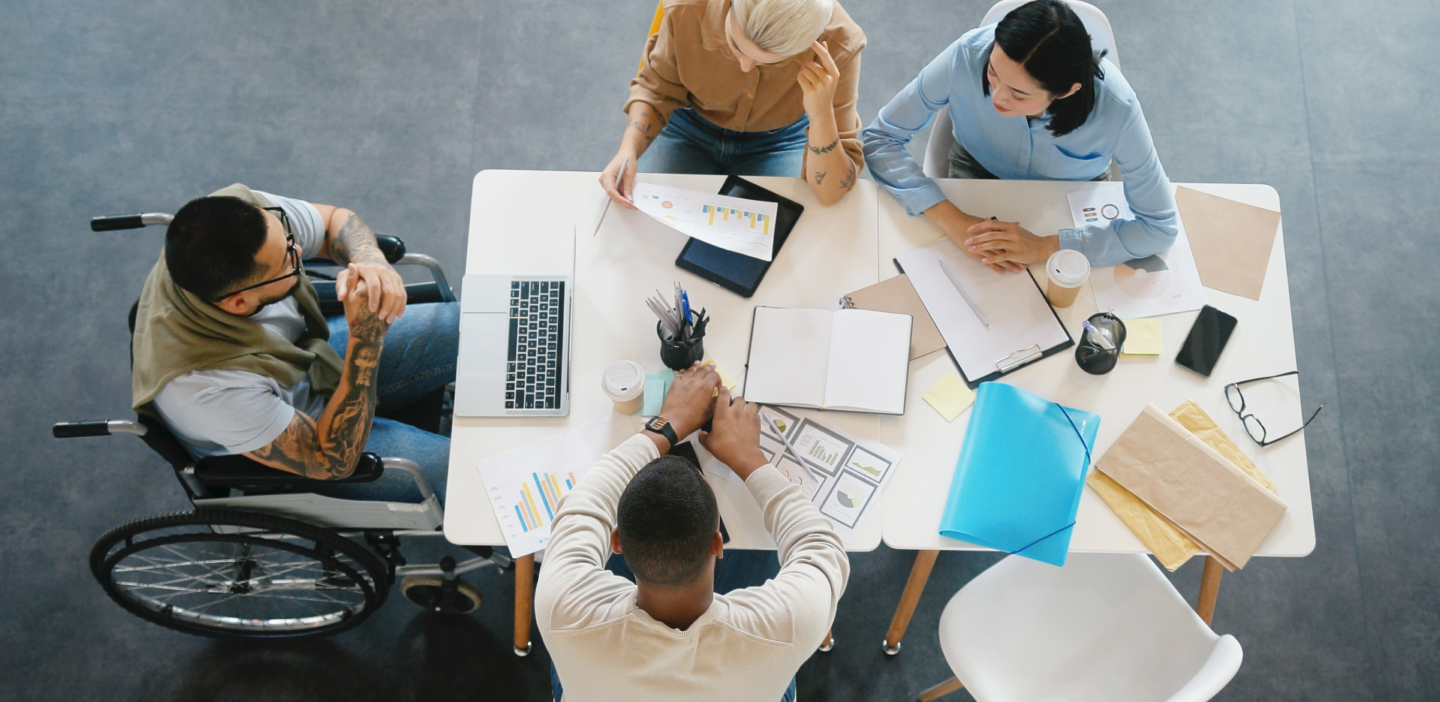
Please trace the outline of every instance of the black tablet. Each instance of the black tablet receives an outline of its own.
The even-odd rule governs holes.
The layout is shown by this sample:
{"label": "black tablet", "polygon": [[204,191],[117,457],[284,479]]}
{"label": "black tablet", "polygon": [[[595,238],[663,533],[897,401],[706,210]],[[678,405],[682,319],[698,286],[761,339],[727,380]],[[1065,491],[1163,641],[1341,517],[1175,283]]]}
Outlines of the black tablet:
{"label": "black tablet", "polygon": [[803,212],[804,206],[733,174],[727,178],[719,193],[726,196],[778,203],[772,261],[765,261],[726,250],[692,238],[685,245],[675,263],[679,267],[747,298],[752,297]]}

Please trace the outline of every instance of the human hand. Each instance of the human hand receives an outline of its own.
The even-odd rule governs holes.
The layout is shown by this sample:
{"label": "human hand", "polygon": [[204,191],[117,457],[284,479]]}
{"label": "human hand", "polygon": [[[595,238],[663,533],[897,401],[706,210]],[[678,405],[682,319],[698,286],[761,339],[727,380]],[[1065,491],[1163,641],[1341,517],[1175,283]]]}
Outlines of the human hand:
{"label": "human hand", "polygon": [[[373,342],[382,340],[390,325],[378,314],[370,300],[370,287],[364,279],[354,279],[351,283],[349,293],[344,301],[344,309],[351,338],[363,342]],[[348,270],[341,272],[341,277],[345,275]]]}
{"label": "human hand", "polygon": [[[599,182],[606,193],[615,203],[630,209],[637,209],[633,203],[632,195],[635,183],[636,167],[639,156],[623,146],[612,159],[600,175]],[[620,185],[616,187],[617,175],[620,179]],[[624,170],[622,175],[622,166]]]}
{"label": "human hand", "polygon": [[697,430],[709,419],[713,410],[715,388],[720,385],[720,378],[713,364],[701,367],[698,362],[689,369],[676,372],[675,379],[662,404],[660,415],[671,423],[677,437],[683,438]]}
{"label": "human hand", "polygon": [[731,399],[728,389],[722,386],[716,399],[712,431],[700,434],[699,441],[713,456],[729,467],[743,480],[760,467],[769,463],[759,445],[760,429],[759,404],[746,402],[742,396]]}
{"label": "human hand", "polygon": [[803,65],[797,77],[797,81],[803,92],[803,105],[806,112],[812,119],[832,112],[834,96],[840,73],[830,54],[826,43],[817,40],[811,44],[816,57]]}
{"label": "human hand", "polygon": [[1004,222],[991,220],[978,223],[968,228],[963,250],[972,257],[993,268],[999,267],[1019,273],[1028,265],[1044,262],[1050,255],[1059,250],[1059,237],[1040,237],[1019,226],[1018,222]]}
{"label": "human hand", "polygon": [[369,291],[368,302],[369,311],[376,314],[389,325],[402,316],[408,299],[403,280],[389,263],[351,263],[336,276],[336,294],[339,301],[347,303],[358,283],[363,282]]}

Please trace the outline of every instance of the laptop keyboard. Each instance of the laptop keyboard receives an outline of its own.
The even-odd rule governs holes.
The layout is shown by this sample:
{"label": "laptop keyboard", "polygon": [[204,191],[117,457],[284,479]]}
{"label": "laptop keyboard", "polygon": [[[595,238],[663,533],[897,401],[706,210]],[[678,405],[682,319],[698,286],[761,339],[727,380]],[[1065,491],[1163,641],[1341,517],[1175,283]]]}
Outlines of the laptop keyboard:
{"label": "laptop keyboard", "polygon": [[564,281],[536,281],[512,281],[510,296],[508,356],[507,364],[505,409],[554,409],[560,407],[563,318]]}

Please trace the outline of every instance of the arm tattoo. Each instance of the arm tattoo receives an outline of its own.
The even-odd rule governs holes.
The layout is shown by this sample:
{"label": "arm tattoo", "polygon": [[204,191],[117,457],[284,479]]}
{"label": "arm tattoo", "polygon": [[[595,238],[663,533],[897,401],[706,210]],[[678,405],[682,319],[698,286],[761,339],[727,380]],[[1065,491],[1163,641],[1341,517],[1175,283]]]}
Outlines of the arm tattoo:
{"label": "arm tattoo", "polygon": [[376,242],[374,233],[366,223],[356,214],[352,213],[334,236],[332,252],[335,261],[342,266],[351,263],[384,263],[385,259]]}
{"label": "arm tattoo", "polygon": [[850,188],[854,181],[856,176],[856,166],[852,160],[849,164],[847,175],[838,184],[841,189],[846,189]]}
{"label": "arm tattoo", "polygon": [[828,172],[822,172],[816,171],[814,174],[814,181],[816,185],[821,185]]}
{"label": "arm tattoo", "polygon": [[655,136],[650,133],[655,126],[637,119],[629,121],[628,127],[638,131],[646,141],[647,145],[653,141]]}
{"label": "arm tattoo", "polygon": [[817,155],[822,155],[830,152],[835,149],[838,144],[838,137],[830,143],[826,145],[819,147],[807,144],[809,151]]}

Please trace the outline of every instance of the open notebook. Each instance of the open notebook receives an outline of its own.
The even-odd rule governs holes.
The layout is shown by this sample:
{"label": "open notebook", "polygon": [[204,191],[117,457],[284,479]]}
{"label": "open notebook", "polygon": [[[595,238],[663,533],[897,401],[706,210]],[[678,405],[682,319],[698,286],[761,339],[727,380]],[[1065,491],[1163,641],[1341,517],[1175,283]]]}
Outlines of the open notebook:
{"label": "open notebook", "polygon": [[912,318],[907,315],[852,309],[832,310],[755,307],[744,396],[751,402],[832,410],[894,414],[904,414]]}

